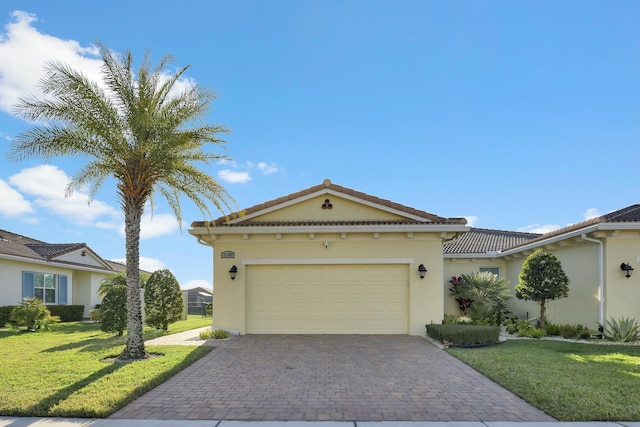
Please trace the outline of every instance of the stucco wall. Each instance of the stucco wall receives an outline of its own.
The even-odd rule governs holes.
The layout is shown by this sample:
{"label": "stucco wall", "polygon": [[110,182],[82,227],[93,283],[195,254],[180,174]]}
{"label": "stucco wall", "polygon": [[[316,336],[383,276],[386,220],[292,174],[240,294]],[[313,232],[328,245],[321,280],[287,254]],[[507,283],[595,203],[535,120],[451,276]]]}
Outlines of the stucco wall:
{"label": "stucco wall", "polygon": [[[284,234],[277,237],[273,234],[244,236],[218,236],[213,253],[214,273],[214,325],[244,333],[246,317],[245,306],[246,296],[245,267],[253,263],[276,262],[280,264],[299,264],[312,263],[316,264],[349,263],[353,264],[386,261],[406,263],[410,271],[409,278],[409,330],[411,334],[419,335],[424,334],[425,323],[440,323],[443,316],[443,293],[442,242],[440,237],[433,233],[415,233],[409,239],[405,233],[380,233],[375,239],[372,233],[359,233],[335,234],[315,233],[312,237],[308,234]],[[427,267],[428,271],[424,279],[420,279],[417,270],[420,263]],[[228,271],[235,264],[239,270],[234,282],[230,279]],[[235,259],[221,258],[222,251],[234,251]],[[325,247],[325,242],[329,242],[329,246]]]}
{"label": "stucco wall", "polygon": [[[637,232],[621,232],[615,236],[606,238],[605,255],[605,321],[613,317],[617,320],[621,317],[634,317],[640,322],[640,237]],[[631,265],[635,270],[628,280],[620,268],[623,262]]]}
{"label": "stucco wall", "polygon": [[109,275],[92,272],[76,271],[74,274],[74,291],[72,304],[84,305],[84,317],[88,317],[91,309],[102,300],[97,295],[101,281]]}
{"label": "stucco wall", "polygon": [[68,301],[73,301],[74,293],[73,270],[49,265],[34,264],[4,259],[0,259],[0,305],[15,305],[22,301],[22,275],[23,271],[47,273],[62,275],[67,275],[67,281]]}
{"label": "stucco wall", "polygon": [[[372,208],[361,203],[330,194],[322,194],[286,207],[282,209],[260,215],[260,220],[264,221],[289,219],[292,220],[300,219],[313,220],[325,220],[329,219],[352,220],[379,219],[402,219],[403,217],[392,212],[388,212]],[[331,207],[327,206],[322,210],[322,206],[328,198]]]}

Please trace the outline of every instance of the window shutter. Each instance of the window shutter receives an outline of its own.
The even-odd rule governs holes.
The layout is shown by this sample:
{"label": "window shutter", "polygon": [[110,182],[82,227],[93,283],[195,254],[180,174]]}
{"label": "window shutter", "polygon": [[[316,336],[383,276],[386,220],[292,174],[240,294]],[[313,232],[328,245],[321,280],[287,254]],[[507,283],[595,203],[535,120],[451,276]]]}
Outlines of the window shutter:
{"label": "window shutter", "polygon": [[22,298],[30,297],[34,297],[34,274],[31,272],[23,272],[22,289]]}
{"label": "window shutter", "polygon": [[61,276],[58,276],[58,304],[67,304],[67,276],[63,275],[59,275]]}

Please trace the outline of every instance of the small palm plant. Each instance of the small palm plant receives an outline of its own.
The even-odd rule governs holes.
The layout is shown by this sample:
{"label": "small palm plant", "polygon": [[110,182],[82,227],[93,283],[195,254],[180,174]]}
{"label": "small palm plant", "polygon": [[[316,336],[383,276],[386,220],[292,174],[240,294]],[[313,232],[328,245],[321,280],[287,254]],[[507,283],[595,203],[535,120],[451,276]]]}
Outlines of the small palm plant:
{"label": "small palm plant", "polygon": [[50,313],[43,301],[34,297],[25,297],[21,303],[12,310],[10,321],[17,332],[22,325],[29,331],[34,332],[37,330],[46,330],[49,324],[56,320]]}
{"label": "small palm plant", "polygon": [[489,319],[491,323],[500,324],[507,312],[506,301],[512,298],[509,287],[509,281],[494,274],[489,272],[480,272],[467,275],[465,274],[461,275],[461,279],[464,284],[461,288],[461,292],[459,296],[464,299],[472,301],[471,305],[467,311],[474,321],[480,321]]}

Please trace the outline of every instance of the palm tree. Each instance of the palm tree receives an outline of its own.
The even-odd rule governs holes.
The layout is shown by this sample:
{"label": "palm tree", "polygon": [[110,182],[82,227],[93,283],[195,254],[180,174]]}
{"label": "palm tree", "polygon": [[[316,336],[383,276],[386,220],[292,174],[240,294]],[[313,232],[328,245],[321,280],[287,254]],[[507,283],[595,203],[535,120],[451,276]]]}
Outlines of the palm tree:
{"label": "palm tree", "polygon": [[67,195],[88,185],[91,198],[108,177],[115,177],[117,193],[124,216],[126,243],[126,274],[128,315],[126,348],[120,356],[123,360],[146,358],[142,332],[139,267],[139,246],[141,217],[148,202],[153,209],[153,194],[158,193],[167,200],[180,225],[182,219],[180,197],[185,196],[194,202],[204,216],[211,215],[208,204],[212,203],[219,211],[232,210],[232,198],[213,178],[197,168],[196,162],[209,163],[226,157],[203,151],[206,143],[222,145],[219,134],[228,132],[224,126],[204,124],[202,120],[215,96],[212,92],[193,85],[180,89],[178,83],[188,66],[169,76],[164,72],[173,59],[165,55],[153,69],[148,53],[135,74],[131,52],[121,57],[99,44],[102,61],[102,86],[90,80],[83,74],[59,62],[47,63],[47,72],[40,84],[46,97],[43,101],[33,97],[21,99],[15,109],[17,116],[37,124],[18,136],[13,142],[9,156],[17,160],[34,157],[48,159],[58,156],[83,156],[87,162],[72,178],[67,190]]}

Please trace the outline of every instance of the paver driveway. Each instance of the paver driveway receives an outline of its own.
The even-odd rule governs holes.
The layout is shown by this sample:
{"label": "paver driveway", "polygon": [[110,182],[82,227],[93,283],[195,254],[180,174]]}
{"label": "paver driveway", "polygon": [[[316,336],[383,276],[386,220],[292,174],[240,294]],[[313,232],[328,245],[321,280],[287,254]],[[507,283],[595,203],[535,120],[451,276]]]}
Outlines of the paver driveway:
{"label": "paver driveway", "polygon": [[111,418],[234,420],[309,420],[398,421],[402,420],[441,421],[553,421],[551,417],[533,407],[424,339],[415,336],[305,335],[248,335],[221,342],[218,348],[169,380],[113,414]]}

